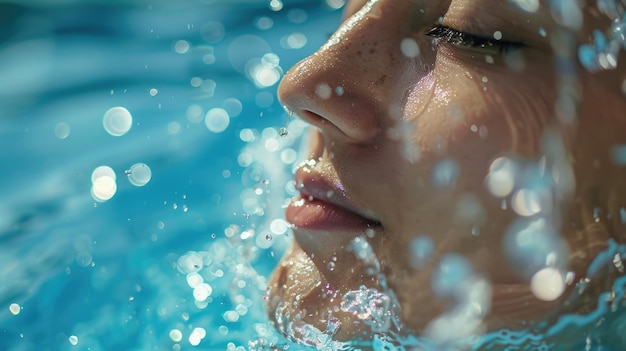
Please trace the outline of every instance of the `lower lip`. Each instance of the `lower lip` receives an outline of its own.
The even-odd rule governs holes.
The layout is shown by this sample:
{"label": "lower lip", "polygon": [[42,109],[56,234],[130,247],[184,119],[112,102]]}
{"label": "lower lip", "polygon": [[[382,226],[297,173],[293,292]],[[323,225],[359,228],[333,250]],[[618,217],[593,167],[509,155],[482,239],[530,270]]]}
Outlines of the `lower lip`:
{"label": "lower lip", "polygon": [[300,198],[292,201],[286,209],[286,220],[297,228],[313,230],[336,231],[361,231],[365,232],[367,229],[379,226],[378,222],[373,222],[354,213],[346,210],[334,205],[315,199],[308,199]]}

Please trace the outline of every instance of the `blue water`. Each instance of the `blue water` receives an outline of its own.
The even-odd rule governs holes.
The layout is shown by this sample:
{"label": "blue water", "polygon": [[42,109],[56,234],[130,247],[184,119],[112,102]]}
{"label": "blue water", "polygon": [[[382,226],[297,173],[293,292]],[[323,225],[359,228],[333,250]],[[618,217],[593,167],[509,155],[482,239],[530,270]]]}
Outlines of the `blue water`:
{"label": "blue water", "polygon": [[[267,325],[262,305],[265,280],[289,241],[282,221],[281,204],[291,194],[286,187],[296,156],[300,125],[292,123],[289,137],[279,138],[276,133],[287,117],[275,96],[277,79],[298,60],[315,51],[338,24],[341,12],[322,1],[284,0],[282,9],[267,0],[109,1],[0,1],[0,299],[0,350],[231,350],[247,348],[249,340],[281,341]],[[103,124],[104,113],[114,107],[124,107],[133,119],[129,130],[119,137],[108,133]],[[132,165],[143,163],[152,176],[140,178],[142,186],[132,185]],[[102,165],[114,170],[104,182],[92,180],[92,172]],[[211,110],[227,120],[209,118]]]}
{"label": "blue water", "polygon": [[[330,6],[341,1],[305,0],[277,0],[89,1],[0,0],[0,313],[0,351],[43,350],[269,350],[273,344],[293,350],[304,348],[288,343],[269,326],[263,307],[266,279],[290,240],[281,209],[294,190],[290,181],[304,125],[292,121],[286,138],[277,135],[288,119],[276,98],[276,85],[285,70],[320,46],[339,23],[341,11]],[[615,282],[616,299],[607,292],[598,298],[598,309],[586,316],[567,315],[550,328],[528,332],[498,331],[470,341],[470,346],[494,350],[619,350],[626,342],[622,334],[626,326],[624,295],[625,279]],[[408,335],[402,344],[383,335],[374,340],[376,350],[410,349],[423,343]],[[133,123],[111,129],[104,117],[111,108],[125,108]],[[626,246],[612,247],[609,257],[619,252],[626,256]],[[92,173],[104,165],[109,173]]]}

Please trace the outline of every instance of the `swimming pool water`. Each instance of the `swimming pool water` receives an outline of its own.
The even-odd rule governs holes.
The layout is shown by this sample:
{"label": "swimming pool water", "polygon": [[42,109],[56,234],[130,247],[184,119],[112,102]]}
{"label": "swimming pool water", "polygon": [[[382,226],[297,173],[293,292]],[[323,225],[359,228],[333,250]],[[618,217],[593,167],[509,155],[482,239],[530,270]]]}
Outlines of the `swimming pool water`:
{"label": "swimming pool water", "polygon": [[[37,0],[0,1],[0,195],[0,350],[235,350],[306,349],[284,340],[268,324],[263,307],[266,279],[290,240],[281,207],[296,192],[290,180],[293,167],[301,160],[298,152],[304,125],[296,120],[289,123],[287,137],[277,135],[289,120],[275,96],[276,84],[286,69],[321,45],[339,23],[341,0],[285,0],[89,1],[50,2]],[[618,350],[626,344],[623,293],[626,280],[615,282],[615,297],[608,292],[599,297],[599,309],[587,316],[566,316],[554,326],[536,333],[501,330],[469,341],[469,348],[481,345],[492,350]],[[412,337],[381,335],[374,339],[373,349],[428,349],[425,343]],[[626,255],[626,247],[615,245],[605,253],[609,257]],[[330,350],[338,344],[319,342],[318,348]]]}
{"label": "swimming pool water", "polygon": [[35,1],[0,1],[0,143],[0,350],[226,350],[247,348],[249,340],[278,338],[267,326],[262,304],[266,278],[287,244],[281,210],[292,165],[297,161],[298,122],[290,124],[290,136],[278,139],[277,132],[287,118],[275,95],[276,83],[287,68],[316,49],[339,22],[338,1],[212,1],[71,1],[55,2]]}

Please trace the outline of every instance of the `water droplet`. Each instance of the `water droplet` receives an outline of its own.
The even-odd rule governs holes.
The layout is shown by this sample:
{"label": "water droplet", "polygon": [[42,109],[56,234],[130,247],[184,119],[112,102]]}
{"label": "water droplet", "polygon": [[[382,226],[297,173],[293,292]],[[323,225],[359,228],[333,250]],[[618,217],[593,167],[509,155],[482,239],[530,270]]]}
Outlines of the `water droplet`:
{"label": "water droplet", "polygon": [[542,206],[540,196],[535,190],[529,189],[524,188],[517,191],[513,196],[511,200],[511,205],[514,211],[521,216],[532,216],[542,211]]}
{"label": "water droplet", "polygon": [[177,264],[177,269],[182,273],[186,274],[190,273],[199,272],[202,268],[204,266],[204,262],[202,256],[196,252],[191,251],[178,258]]}
{"label": "water droplet", "polygon": [[278,0],[271,0],[269,3],[270,9],[273,11],[279,11],[283,8],[283,4],[282,1]]}
{"label": "water droplet", "polygon": [[280,137],[284,137],[288,135],[288,128],[292,115],[293,117],[293,113],[294,112],[288,111],[288,117],[284,127],[280,128],[278,133]]}
{"label": "water droplet", "polygon": [[431,260],[434,254],[435,249],[434,244],[430,238],[426,236],[418,236],[411,241],[410,246],[410,263],[413,268],[417,269],[421,269],[425,267],[427,263]]}
{"label": "water droplet", "polygon": [[265,239],[268,241],[271,241],[273,239],[272,235],[268,233],[268,234],[265,235]]}
{"label": "water droplet", "polygon": [[404,55],[405,56],[409,58],[414,58],[420,55],[420,51],[419,47],[416,41],[412,38],[406,38],[401,41],[401,50]]}
{"label": "water droplet", "polygon": [[174,342],[180,342],[182,339],[182,332],[178,329],[172,329],[169,333],[169,335],[170,339]]}
{"label": "water droplet", "polygon": [[58,123],[55,127],[55,136],[60,139],[65,139],[69,136],[70,132],[70,128],[68,124],[64,122],[60,122],[62,123]]}
{"label": "water droplet", "polygon": [[624,272],[624,268],[623,261],[621,257],[620,253],[616,253],[613,258],[613,263],[617,270],[621,273],[623,273]]}
{"label": "water droplet", "polygon": [[516,5],[521,9],[527,12],[533,13],[537,11],[539,8],[539,0],[511,0],[512,3]]}
{"label": "water droplet", "polygon": [[434,185],[439,188],[445,188],[451,186],[455,184],[459,174],[459,168],[457,164],[454,160],[447,159],[440,162],[434,167],[432,180]]}
{"label": "water droplet", "polygon": [[596,207],[593,210],[593,218],[596,223],[599,222],[600,222],[601,212],[600,208]]}
{"label": "water droplet", "polygon": [[225,109],[219,108],[213,108],[208,111],[205,115],[205,124],[208,129],[212,132],[216,133],[220,133],[224,131],[229,126],[230,122],[230,117],[228,113]]}
{"label": "water droplet", "polygon": [[9,307],[10,312],[14,315],[18,315],[20,313],[21,309],[20,305],[16,303],[12,303]]}
{"label": "water droplet", "polygon": [[538,31],[539,35],[543,37],[546,37],[547,33],[545,29],[542,27],[540,27]]}
{"label": "water droplet", "polygon": [[515,184],[515,175],[517,171],[515,163],[509,159],[504,157],[500,157],[493,161],[489,168],[489,173],[486,178],[486,185],[491,194],[498,197],[505,197],[513,191]]}
{"label": "water droplet", "polygon": [[329,85],[324,83],[322,83],[318,85],[316,89],[316,93],[321,99],[325,100],[329,98],[330,98],[332,91]]}
{"label": "water droplet", "polygon": [[212,288],[209,284],[205,283],[200,284],[194,288],[193,292],[193,296],[196,301],[206,301],[208,298],[212,293]]}
{"label": "water droplet", "polygon": [[335,263],[333,262],[329,262],[327,266],[328,270],[330,271],[334,271],[335,267]]}
{"label": "water droplet", "polygon": [[145,186],[151,179],[152,173],[150,167],[144,163],[137,163],[132,165],[129,170],[125,171],[125,173],[128,177],[129,182],[133,185],[138,187]]}
{"label": "water droplet", "polygon": [[561,296],[565,289],[565,285],[564,278],[560,271],[552,267],[547,267],[534,274],[531,280],[531,292],[539,299],[545,301],[552,301],[557,299]]}

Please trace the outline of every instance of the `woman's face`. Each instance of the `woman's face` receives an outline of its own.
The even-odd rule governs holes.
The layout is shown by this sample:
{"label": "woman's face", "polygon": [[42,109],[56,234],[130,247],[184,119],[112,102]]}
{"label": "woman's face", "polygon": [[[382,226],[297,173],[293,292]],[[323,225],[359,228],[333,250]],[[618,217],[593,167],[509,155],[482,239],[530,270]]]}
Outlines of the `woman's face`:
{"label": "woman's face", "polygon": [[[578,45],[591,42],[592,28],[608,29],[611,19],[591,9],[575,7],[562,18],[544,2],[487,0],[384,0],[347,2],[345,23],[318,52],[302,61],[287,73],[278,91],[282,103],[295,115],[314,126],[307,161],[298,170],[294,181],[301,194],[287,207],[286,219],[293,224],[294,242],[270,281],[269,311],[281,331],[296,339],[305,338],[307,324],[341,341],[377,331],[371,313],[357,314],[347,297],[366,298],[361,287],[399,301],[401,322],[416,333],[428,332],[436,319],[463,302],[455,288],[472,286],[478,297],[472,299],[475,318],[483,328],[516,327],[549,310],[560,296],[558,285],[543,294],[530,286],[533,277],[540,269],[551,266],[563,282],[567,272],[581,269],[570,257],[579,250],[567,234],[582,230],[578,218],[570,213],[580,185],[597,181],[607,169],[611,144],[625,141],[612,114],[625,108],[621,87],[624,69],[592,74],[578,63]],[[536,225],[554,233],[535,247],[521,244],[514,228]],[[600,161],[603,171],[580,171],[579,165]],[[585,153],[573,145],[589,143]],[[572,224],[564,228],[561,223],[566,217]],[[592,116],[597,125],[589,131]]]}

